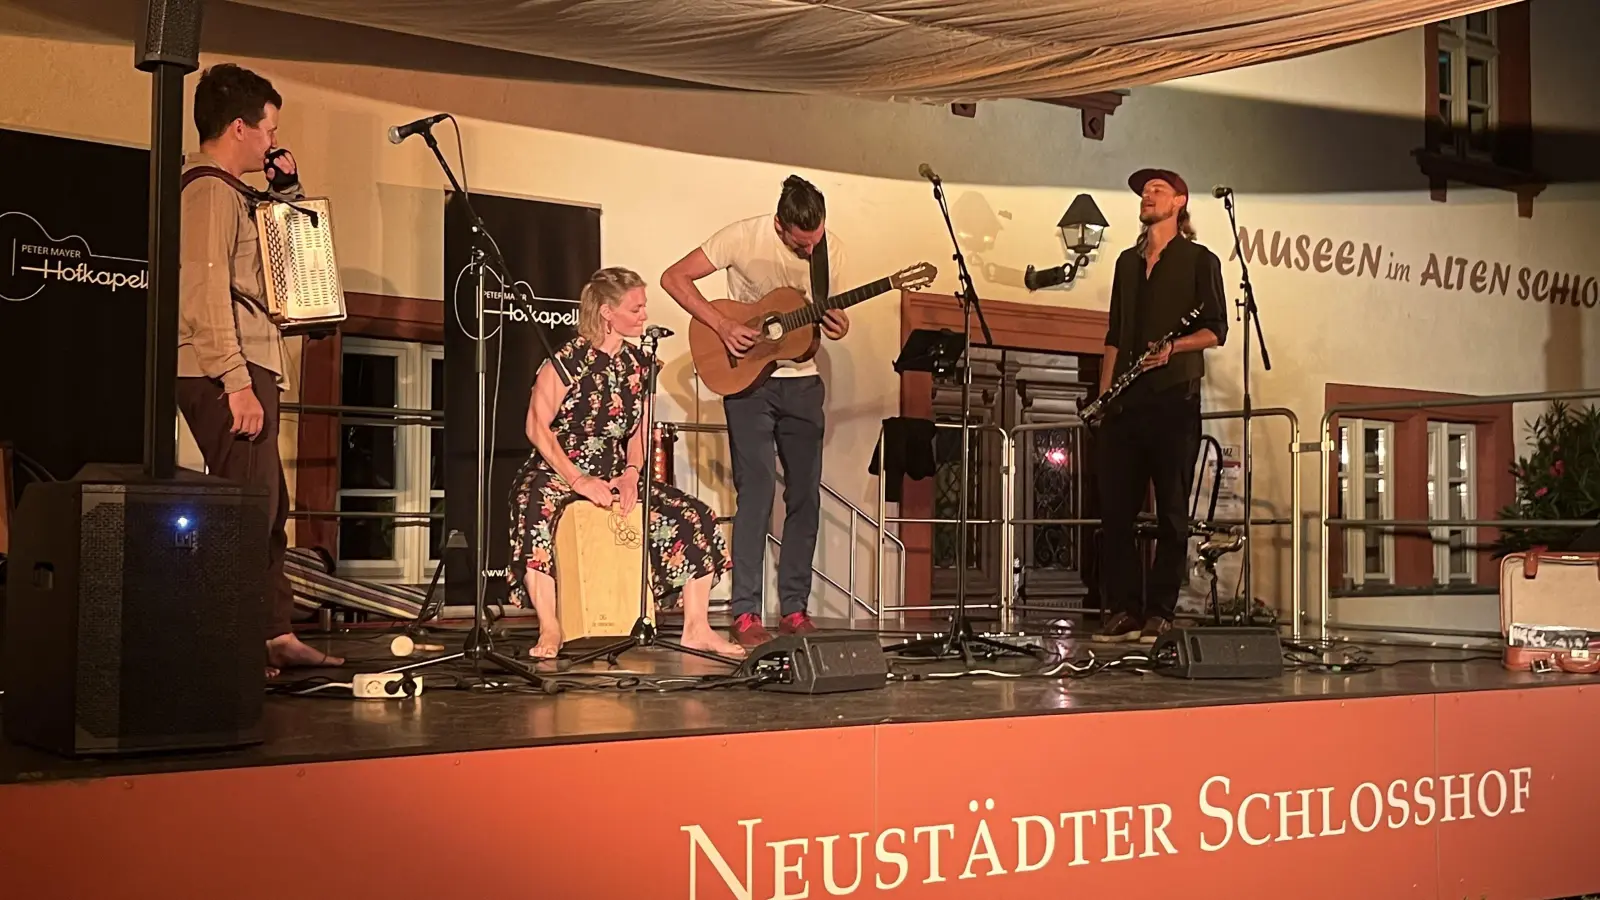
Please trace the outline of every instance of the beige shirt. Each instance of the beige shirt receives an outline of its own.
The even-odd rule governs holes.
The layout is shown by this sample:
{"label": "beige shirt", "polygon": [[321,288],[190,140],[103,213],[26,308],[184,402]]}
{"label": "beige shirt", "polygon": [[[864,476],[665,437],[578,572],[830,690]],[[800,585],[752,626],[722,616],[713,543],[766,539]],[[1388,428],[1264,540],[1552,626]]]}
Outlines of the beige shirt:
{"label": "beige shirt", "polygon": [[[246,363],[252,363],[277,374],[280,389],[287,389],[282,333],[264,310],[266,293],[256,225],[251,215],[252,203],[222,179],[207,177],[196,179],[181,194],[178,377],[208,377],[220,381],[225,391],[232,392],[251,385]],[[217,166],[216,161],[203,153],[190,153],[184,159],[183,171],[199,166]],[[253,303],[233,297],[234,292],[253,299]]]}
{"label": "beige shirt", "polygon": [[[812,300],[810,262],[795,255],[777,234],[772,213],[732,223],[716,232],[700,247],[716,269],[726,269],[730,300],[753,304],[775,289],[786,287],[797,290]],[[841,293],[839,280],[842,266],[842,252],[839,238],[830,229],[827,233],[830,296]],[[779,363],[772,377],[801,377],[819,374],[814,361]]]}

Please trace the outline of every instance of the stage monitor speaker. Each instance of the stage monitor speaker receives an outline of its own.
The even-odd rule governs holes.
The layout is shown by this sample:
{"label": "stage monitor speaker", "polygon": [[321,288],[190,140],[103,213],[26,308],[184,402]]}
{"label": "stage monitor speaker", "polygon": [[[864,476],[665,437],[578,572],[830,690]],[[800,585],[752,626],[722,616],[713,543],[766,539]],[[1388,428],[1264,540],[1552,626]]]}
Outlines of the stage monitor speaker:
{"label": "stage monitor speaker", "polygon": [[768,675],[772,680],[757,686],[766,690],[795,693],[820,694],[880,688],[887,685],[888,663],[875,634],[817,634],[781,636],[753,649],[742,668],[741,674]]}
{"label": "stage monitor speaker", "polygon": [[6,602],[4,728],[10,740],[68,756],[228,748],[260,742],[264,690],[267,557],[270,527],[266,492],[181,469],[170,481],[149,481],[137,467],[90,465],[71,481],[30,484],[17,508]]}
{"label": "stage monitor speaker", "polygon": [[1158,639],[1152,650],[1154,670],[1168,676],[1194,679],[1278,678],[1283,673],[1283,652],[1278,630],[1268,627],[1190,627],[1173,629]]}
{"label": "stage monitor speaker", "polygon": [[136,48],[137,68],[150,72],[154,66],[165,64],[176,65],[191,72],[197,69],[201,31],[203,0],[147,0],[146,6],[145,29],[139,36]]}

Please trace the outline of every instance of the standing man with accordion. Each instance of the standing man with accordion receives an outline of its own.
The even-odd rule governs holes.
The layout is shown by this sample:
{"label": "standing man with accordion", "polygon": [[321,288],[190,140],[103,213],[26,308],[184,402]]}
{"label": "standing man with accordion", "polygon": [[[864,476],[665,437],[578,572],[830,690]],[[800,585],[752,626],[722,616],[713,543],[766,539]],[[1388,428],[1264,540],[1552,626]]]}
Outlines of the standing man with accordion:
{"label": "standing man with accordion", "polygon": [[[1113,282],[1100,388],[1104,395],[1114,381],[1127,381],[1105,413],[1095,447],[1102,512],[1102,606],[1106,616],[1095,640],[1153,642],[1171,628],[1185,571],[1190,493],[1200,440],[1200,384],[1205,371],[1202,351],[1225,342],[1227,327],[1220,259],[1196,240],[1187,208],[1189,189],[1182,178],[1170,170],[1144,169],[1131,176],[1129,186],[1141,196],[1140,219],[1143,227],[1135,245],[1118,256]],[[1136,544],[1135,520],[1152,486],[1156,505],[1156,554],[1148,581],[1148,596],[1142,596],[1144,563]]]}
{"label": "standing man with accordion", "polygon": [[276,197],[296,200],[301,194],[294,158],[274,147],[282,98],[267,79],[234,64],[220,64],[205,71],[196,86],[193,115],[200,139],[199,152],[186,155],[183,166],[180,242],[179,327],[177,402],[212,475],[268,490],[271,528],[267,578],[266,660],[269,678],[286,667],[343,664],[301,642],[289,627],[294,597],[283,568],[287,545],[286,527],[289,499],[278,448],[280,393],[288,386],[283,334],[268,312],[263,267],[254,215],[256,192],[239,179],[247,173],[266,172]]}

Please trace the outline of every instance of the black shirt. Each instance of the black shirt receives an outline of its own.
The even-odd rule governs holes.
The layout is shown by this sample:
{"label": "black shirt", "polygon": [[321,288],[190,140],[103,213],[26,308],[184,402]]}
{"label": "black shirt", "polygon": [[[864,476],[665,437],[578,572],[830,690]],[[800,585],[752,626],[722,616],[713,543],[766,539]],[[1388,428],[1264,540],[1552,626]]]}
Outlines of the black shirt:
{"label": "black shirt", "polygon": [[[1186,335],[1206,328],[1218,337],[1218,347],[1225,343],[1228,328],[1220,260],[1210,250],[1192,240],[1178,236],[1165,247],[1147,278],[1145,258],[1137,246],[1126,249],[1116,261],[1105,344],[1118,350],[1113,380],[1129,369],[1148,346],[1177,328],[1185,315],[1198,308],[1198,317],[1181,332]],[[1122,406],[1138,405],[1171,392],[1197,396],[1205,368],[1201,350],[1173,354],[1166,365],[1140,376],[1123,395]]]}

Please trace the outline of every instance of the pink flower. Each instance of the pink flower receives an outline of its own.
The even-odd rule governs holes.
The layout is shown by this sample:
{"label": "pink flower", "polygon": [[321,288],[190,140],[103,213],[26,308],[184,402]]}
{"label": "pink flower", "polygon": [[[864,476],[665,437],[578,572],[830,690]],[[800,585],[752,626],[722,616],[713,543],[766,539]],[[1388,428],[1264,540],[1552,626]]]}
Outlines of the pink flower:
{"label": "pink flower", "polygon": [[1564,471],[1564,462],[1561,460],[1557,460],[1551,468],[1551,472],[1554,476],[1559,477],[1563,475]]}
{"label": "pink flower", "polygon": [[1539,487],[1535,493],[1535,497],[1540,498],[1544,497],[1548,492],[1548,487]]}

